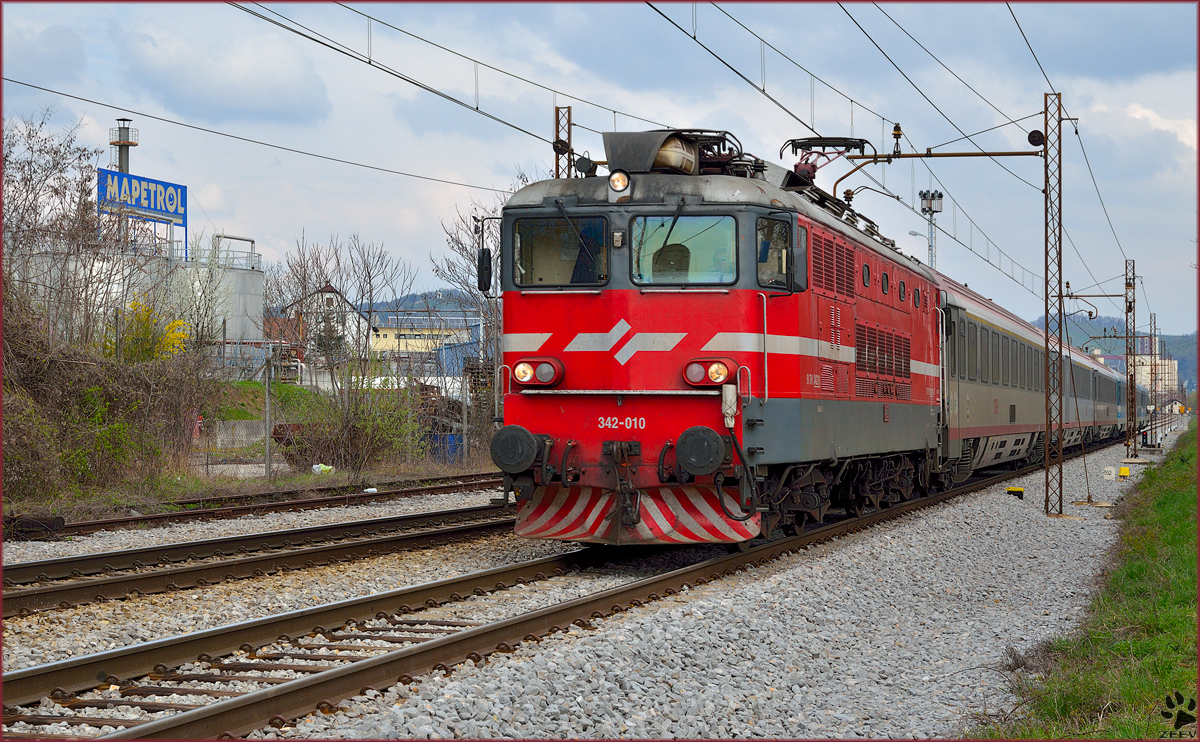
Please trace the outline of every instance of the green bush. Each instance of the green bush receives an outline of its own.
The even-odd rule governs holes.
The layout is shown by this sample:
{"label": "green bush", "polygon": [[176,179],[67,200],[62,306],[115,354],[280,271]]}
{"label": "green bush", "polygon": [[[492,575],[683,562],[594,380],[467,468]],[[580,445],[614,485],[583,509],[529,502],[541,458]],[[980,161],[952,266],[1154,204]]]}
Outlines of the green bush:
{"label": "green bush", "polygon": [[28,395],[14,389],[5,391],[3,412],[3,437],[4,492],[6,499],[37,500],[63,484],[63,479],[55,428],[40,412]]}

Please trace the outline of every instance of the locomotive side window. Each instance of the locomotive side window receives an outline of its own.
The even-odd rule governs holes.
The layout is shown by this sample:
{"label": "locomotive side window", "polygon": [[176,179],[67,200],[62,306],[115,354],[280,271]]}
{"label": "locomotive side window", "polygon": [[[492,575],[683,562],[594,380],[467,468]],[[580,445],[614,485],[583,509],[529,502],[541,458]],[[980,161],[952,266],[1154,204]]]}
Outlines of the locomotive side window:
{"label": "locomotive side window", "polygon": [[914,307],[919,308],[921,307],[920,299],[921,293],[920,288],[913,288],[913,295]]}
{"label": "locomotive side window", "polygon": [[899,284],[898,293],[898,298],[900,302],[906,302],[906,286],[905,281],[901,280]]}
{"label": "locomotive side window", "polygon": [[870,272],[870,266],[865,262],[862,266],[862,282],[864,287],[870,287],[871,283]]}
{"label": "locomotive side window", "polygon": [[889,277],[887,271],[881,273],[881,289],[883,294],[886,295],[888,294],[889,286]]}
{"label": "locomotive side window", "polygon": [[757,223],[757,274],[759,286],[783,289],[788,288],[787,271],[787,257],[791,243],[791,231],[789,222],[772,219],[758,218]]}
{"label": "locomotive side window", "polygon": [[980,371],[979,380],[986,383],[989,379],[990,361],[990,356],[989,331],[981,326],[979,347],[980,351]]}
{"label": "locomotive side window", "polygon": [[601,217],[573,217],[570,222],[562,218],[534,218],[517,220],[514,227],[513,244],[513,281],[518,286],[541,287],[559,285],[605,283],[608,279],[607,219]]}
{"label": "locomotive side window", "polygon": [[967,370],[969,379],[973,381],[978,378],[979,368],[979,353],[978,328],[975,323],[969,323],[967,355],[968,359],[968,365]]}
{"label": "locomotive side window", "polygon": [[[633,281],[643,284],[731,284],[737,281],[736,232],[735,218],[731,216],[682,216],[677,220],[669,216],[635,217],[631,252]],[[664,245],[669,233],[670,242]]]}

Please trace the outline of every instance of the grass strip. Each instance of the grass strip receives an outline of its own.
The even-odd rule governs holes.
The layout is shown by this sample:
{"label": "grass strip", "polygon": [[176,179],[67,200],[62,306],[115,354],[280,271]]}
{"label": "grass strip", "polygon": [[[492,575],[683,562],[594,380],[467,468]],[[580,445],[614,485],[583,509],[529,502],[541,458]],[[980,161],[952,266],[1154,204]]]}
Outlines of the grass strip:
{"label": "grass strip", "polygon": [[[1134,491],[1121,500],[1113,515],[1123,521],[1120,536],[1085,625],[1076,633],[1049,641],[1024,656],[1010,649],[1005,665],[1020,703],[1011,714],[991,721],[974,732],[980,737],[1038,739],[1076,738],[1195,739],[1197,680],[1197,465],[1196,427],[1194,422],[1162,463],[1147,470]],[[1176,730],[1180,710],[1185,724]]]}

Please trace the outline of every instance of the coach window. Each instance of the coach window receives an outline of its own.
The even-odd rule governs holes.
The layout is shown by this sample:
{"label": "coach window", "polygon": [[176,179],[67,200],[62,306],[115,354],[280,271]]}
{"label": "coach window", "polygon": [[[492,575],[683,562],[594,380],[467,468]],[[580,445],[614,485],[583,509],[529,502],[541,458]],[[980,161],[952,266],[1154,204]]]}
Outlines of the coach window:
{"label": "coach window", "polygon": [[868,264],[864,263],[862,266],[862,282],[864,287],[870,287],[871,283],[870,273],[870,269]]}
{"label": "coach window", "polygon": [[993,332],[992,336],[991,357],[992,361],[991,372],[991,379],[993,384],[1000,384],[1000,373],[1001,366],[1000,345],[999,341],[1000,337],[998,333]]}
{"label": "coach window", "polygon": [[1009,386],[1011,376],[1010,372],[1011,366],[1011,359],[1010,352],[1009,339],[1006,335],[1001,341],[1002,349],[1002,377],[1001,381],[1004,386]]}
{"label": "coach window", "polygon": [[599,284],[608,281],[607,219],[600,217],[579,217],[568,220],[559,217],[520,219],[515,222],[513,240],[513,281],[518,286],[538,287],[573,284]]}
{"label": "coach window", "polygon": [[980,367],[979,380],[982,382],[987,382],[990,369],[990,356],[989,331],[981,326],[979,347],[980,353]]}
{"label": "coach window", "polygon": [[889,286],[889,278],[888,273],[885,271],[881,273],[881,289],[883,294],[886,295],[888,294]]}
{"label": "coach window", "polygon": [[1025,370],[1025,346],[1021,343],[1016,343],[1017,351],[1015,355],[1017,366],[1014,371],[1013,384],[1019,388],[1024,389],[1025,385],[1024,368]]}
{"label": "coach window", "polygon": [[978,378],[979,368],[979,353],[978,328],[975,323],[969,323],[967,355],[968,359],[968,365],[967,370],[969,379],[973,381]]}
{"label": "coach window", "polygon": [[959,379],[966,379],[967,365],[966,361],[967,353],[967,322],[958,322],[957,358],[957,363]]}
{"label": "coach window", "polygon": [[781,289],[788,289],[787,272],[787,258],[791,244],[791,231],[789,222],[774,219],[758,218],[757,223],[757,274],[759,286]]}
{"label": "coach window", "polygon": [[631,256],[633,281],[640,284],[733,284],[737,281],[736,228],[734,216],[701,215],[685,216],[676,219],[671,215],[636,217],[634,221]]}

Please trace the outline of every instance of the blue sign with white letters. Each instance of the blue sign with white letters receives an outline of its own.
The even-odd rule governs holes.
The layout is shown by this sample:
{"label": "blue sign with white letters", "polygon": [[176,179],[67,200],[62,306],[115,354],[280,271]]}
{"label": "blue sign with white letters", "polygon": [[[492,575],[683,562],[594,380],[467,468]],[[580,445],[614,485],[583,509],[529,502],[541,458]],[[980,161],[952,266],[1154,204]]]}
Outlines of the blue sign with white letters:
{"label": "blue sign with white letters", "polygon": [[112,170],[98,169],[97,201],[99,210],[108,213],[118,212],[144,219],[183,227],[187,227],[187,187]]}

